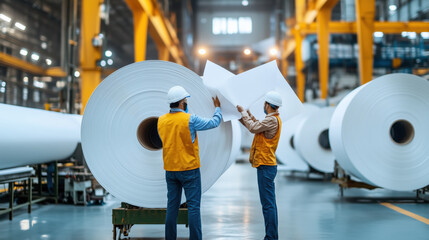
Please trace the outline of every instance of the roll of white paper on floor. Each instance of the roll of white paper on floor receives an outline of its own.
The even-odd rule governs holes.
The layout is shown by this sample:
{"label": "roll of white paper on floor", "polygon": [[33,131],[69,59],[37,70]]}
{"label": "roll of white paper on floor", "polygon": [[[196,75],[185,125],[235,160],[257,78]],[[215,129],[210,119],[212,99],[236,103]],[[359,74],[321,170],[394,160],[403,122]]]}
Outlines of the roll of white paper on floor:
{"label": "roll of white paper on floor", "polygon": [[281,163],[287,165],[281,168],[285,170],[309,171],[308,165],[297,152],[294,145],[293,140],[295,136],[298,127],[302,121],[312,113],[320,108],[316,106],[311,104],[303,104],[303,110],[301,114],[283,123],[283,126],[277,150],[276,155]]}
{"label": "roll of white paper on floor", "polygon": [[335,109],[334,107],[324,107],[326,108],[321,108],[307,116],[297,128],[294,140],[294,144],[298,153],[310,166],[319,171],[328,173],[334,171],[334,162],[335,158],[329,143],[329,133],[328,129],[330,124],[331,119]]}
{"label": "roll of white paper on floor", "polygon": [[[170,88],[176,85],[181,85],[192,95],[188,100],[189,112],[204,117],[212,117],[214,108],[210,93],[203,84],[201,78],[189,69],[174,63],[161,61],[145,61],[128,65],[114,72],[99,85],[92,95],[86,107],[82,124],[82,146],[86,160],[91,171],[102,186],[120,200],[137,206],[153,208],[158,207],[166,207],[167,193],[163,165],[161,144],[157,137],[157,118],[170,110],[167,100],[167,93]],[[211,130],[198,132],[201,163],[202,192],[207,191],[230,165],[232,156],[239,147],[238,140],[234,140],[234,136],[240,136],[239,128],[233,128],[231,122],[221,123],[220,127]]]}
{"label": "roll of white paper on floor", "polygon": [[0,104],[0,169],[15,167],[32,164],[39,164],[58,160],[62,160],[72,155],[80,141],[80,126],[81,116],[22,107],[4,104]]}
{"label": "roll of white paper on floor", "polygon": [[341,167],[366,183],[392,190],[405,191],[421,188],[429,184],[429,84],[427,80],[410,74],[390,74],[378,78],[356,89],[343,99],[338,106],[331,121],[329,134],[333,151]]}

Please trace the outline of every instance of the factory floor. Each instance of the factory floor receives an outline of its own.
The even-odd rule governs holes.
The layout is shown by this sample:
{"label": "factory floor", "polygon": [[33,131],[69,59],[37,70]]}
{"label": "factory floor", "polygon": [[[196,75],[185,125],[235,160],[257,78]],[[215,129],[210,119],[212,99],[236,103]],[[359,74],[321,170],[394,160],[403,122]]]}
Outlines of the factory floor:
{"label": "factory floor", "polygon": [[[382,205],[381,197],[391,197],[406,196],[406,193],[395,193],[382,190],[369,191],[365,190],[347,190],[343,199],[339,197],[338,187],[328,181],[323,181],[314,176],[309,180],[302,176],[296,177],[286,177],[284,173],[279,172],[276,179],[276,186],[279,221],[279,239],[305,240],[327,239],[331,240],[356,239],[387,239],[391,240],[400,239],[429,239],[429,204],[418,204],[410,201],[400,202],[393,202],[393,205]],[[256,177],[256,170],[251,168],[248,164],[236,164],[229,169],[210,190],[203,195],[201,208],[202,214],[203,239],[264,239],[264,225],[258,193]],[[9,221],[6,215],[0,216],[0,239],[112,239],[111,209],[119,206],[119,202],[112,197],[102,206],[81,206],[45,204],[39,204],[35,205],[31,214],[26,213],[25,209],[17,210],[13,221]],[[141,226],[135,225],[131,230],[130,239],[163,239],[164,231],[164,225],[151,225]],[[187,239],[188,229],[181,224],[178,228],[178,238]],[[368,200],[376,197],[378,201]],[[397,207],[396,210],[387,207]]]}

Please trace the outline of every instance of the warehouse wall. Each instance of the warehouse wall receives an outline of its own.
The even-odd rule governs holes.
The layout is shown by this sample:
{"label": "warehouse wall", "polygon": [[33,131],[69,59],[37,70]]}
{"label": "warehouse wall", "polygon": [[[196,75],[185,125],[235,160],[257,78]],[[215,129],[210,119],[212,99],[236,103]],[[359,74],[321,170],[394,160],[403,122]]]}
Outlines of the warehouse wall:
{"label": "warehouse wall", "polygon": [[[200,11],[197,16],[197,28],[198,44],[205,44],[217,47],[229,46],[227,47],[236,46],[243,46],[243,43],[250,44],[258,42],[269,37],[270,37],[270,16],[269,12],[251,11],[244,12],[228,11],[218,11],[214,12],[204,11]],[[246,34],[216,35],[212,34],[212,19],[215,17],[236,17],[234,18],[243,17],[252,17],[252,34]]]}

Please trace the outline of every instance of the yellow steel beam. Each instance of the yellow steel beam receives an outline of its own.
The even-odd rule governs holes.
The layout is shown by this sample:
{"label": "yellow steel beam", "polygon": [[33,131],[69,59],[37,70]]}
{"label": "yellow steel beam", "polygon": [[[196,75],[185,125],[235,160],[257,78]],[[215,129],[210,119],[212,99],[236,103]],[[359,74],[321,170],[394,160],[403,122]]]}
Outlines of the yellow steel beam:
{"label": "yellow steel beam", "polygon": [[[297,95],[302,102],[304,101],[305,81],[305,76],[303,72],[302,71],[304,67],[304,63],[302,59],[302,45],[303,37],[300,32],[295,26],[294,32],[295,44],[296,49],[295,50],[295,57],[296,79],[296,89]],[[295,0],[295,13],[297,25],[303,22],[304,21],[306,6],[306,1],[300,0]]]}
{"label": "yellow steel beam", "polygon": [[[385,34],[399,34],[403,32],[417,32],[415,33],[427,32],[429,28],[429,22],[422,22],[418,21],[408,22],[383,22],[375,21],[374,24],[374,31],[379,31]],[[356,34],[357,30],[356,22],[351,22],[333,21],[329,23],[329,32],[332,34]],[[302,22],[299,26],[300,31],[304,34],[317,34],[317,23],[307,24]]]}
{"label": "yellow steel beam", "polygon": [[[134,14],[141,12],[143,12],[147,15],[149,22],[149,33],[155,42],[157,46],[158,50],[162,50],[167,49],[173,61],[179,64],[183,65],[187,65],[186,59],[182,50],[180,46],[178,38],[174,29],[171,25],[169,21],[165,18],[161,9],[157,2],[153,0],[125,0],[131,10]],[[166,54],[161,52],[159,55],[165,58]]]}
{"label": "yellow steel beam", "polygon": [[304,64],[302,57],[302,45],[303,37],[299,31],[295,31],[295,43],[296,41],[295,58],[296,78],[297,94],[299,98],[303,103],[304,101],[305,81],[305,76],[303,72]]}
{"label": "yellow steel beam", "polygon": [[375,5],[375,0],[355,0],[356,10],[356,20],[357,34],[359,49],[359,66],[360,80],[361,84],[367,83],[372,80],[373,64],[373,37],[374,27]]}
{"label": "yellow steel beam", "polygon": [[134,24],[134,42],[135,58],[135,62],[144,61],[146,58],[147,36],[148,30],[148,18],[147,13],[141,10],[137,10],[133,12]]}
{"label": "yellow steel beam", "polygon": [[326,98],[328,92],[329,80],[329,34],[330,36],[329,29],[329,24],[331,17],[332,8],[337,4],[338,0],[332,0],[328,1],[323,1],[323,3],[318,2],[320,6],[317,17],[317,33],[319,49],[319,59],[318,63],[319,67],[319,85],[321,93],[321,98],[324,99]]}
{"label": "yellow steel beam", "polygon": [[10,67],[19,69],[25,72],[41,76],[62,77],[66,77],[66,74],[61,68],[57,67],[48,68],[46,69],[37,65],[28,62],[13,56],[0,52],[0,64]]}
{"label": "yellow steel beam", "polygon": [[86,105],[92,93],[101,81],[101,69],[97,67],[96,63],[101,57],[101,47],[94,47],[92,42],[94,37],[100,33],[100,4],[104,1],[100,0],[86,0],[81,2],[82,19],[81,22],[81,36],[80,55],[81,77],[81,99],[82,107],[81,114],[83,114]]}
{"label": "yellow steel beam", "polygon": [[296,46],[295,39],[284,39],[283,43],[282,60],[284,60],[290,56],[294,51]]}
{"label": "yellow steel beam", "polygon": [[287,79],[288,72],[288,68],[289,64],[287,60],[288,59],[283,59],[281,62],[281,71],[285,79]]}

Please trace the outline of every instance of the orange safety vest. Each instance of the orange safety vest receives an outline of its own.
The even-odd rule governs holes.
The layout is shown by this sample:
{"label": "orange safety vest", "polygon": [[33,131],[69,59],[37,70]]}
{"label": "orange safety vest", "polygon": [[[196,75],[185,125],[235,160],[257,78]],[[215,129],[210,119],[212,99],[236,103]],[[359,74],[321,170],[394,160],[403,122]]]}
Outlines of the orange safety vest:
{"label": "orange safety vest", "polygon": [[200,167],[199,148],[197,134],[193,144],[189,127],[189,121],[191,115],[183,112],[178,112],[176,113],[168,113],[159,117],[158,122],[158,132],[163,144],[163,153],[164,169],[167,171],[184,171],[196,169]]}
{"label": "orange safety vest", "polygon": [[251,148],[250,156],[249,160],[253,167],[257,167],[261,165],[265,165],[272,166],[277,165],[275,153],[277,148],[280,137],[281,127],[282,123],[280,118],[277,114],[276,117],[278,121],[278,130],[276,134],[273,138],[269,139],[265,137],[263,132],[256,134],[253,141]]}

